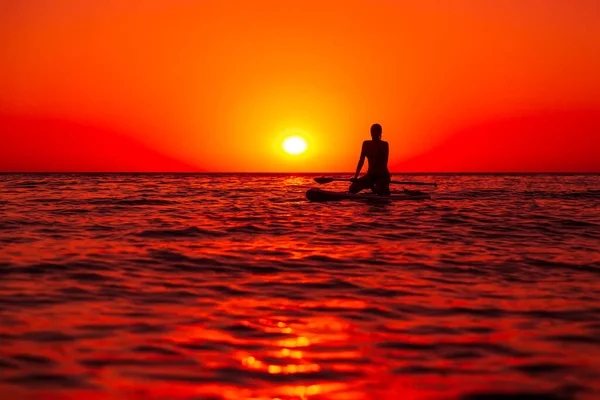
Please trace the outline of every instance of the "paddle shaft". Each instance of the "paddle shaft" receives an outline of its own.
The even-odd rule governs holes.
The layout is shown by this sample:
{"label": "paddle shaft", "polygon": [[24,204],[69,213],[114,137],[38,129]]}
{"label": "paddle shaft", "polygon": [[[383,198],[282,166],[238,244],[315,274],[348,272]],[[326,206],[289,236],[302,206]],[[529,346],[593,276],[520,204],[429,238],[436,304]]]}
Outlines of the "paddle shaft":
{"label": "paddle shaft", "polygon": [[[416,185],[426,185],[438,187],[436,183],[419,182],[409,181],[390,181],[391,184],[395,184]],[[351,182],[352,180],[353,179],[342,178],[315,178],[315,181],[319,183],[327,183],[333,181],[338,181]],[[322,182],[318,182],[320,181],[318,179],[322,179]]]}

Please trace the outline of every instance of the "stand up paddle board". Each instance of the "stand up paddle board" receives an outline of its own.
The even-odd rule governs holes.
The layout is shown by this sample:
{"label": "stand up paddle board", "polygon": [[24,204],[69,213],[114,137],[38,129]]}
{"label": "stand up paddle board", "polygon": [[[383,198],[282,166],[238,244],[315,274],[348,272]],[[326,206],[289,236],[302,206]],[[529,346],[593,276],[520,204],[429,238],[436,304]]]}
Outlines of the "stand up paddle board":
{"label": "stand up paddle board", "polygon": [[316,188],[311,188],[306,192],[306,196],[309,201],[316,202],[336,201],[345,200],[360,200],[392,202],[393,201],[420,200],[431,199],[431,196],[427,193],[419,191],[405,191],[400,194],[394,194],[386,196],[382,196],[374,194],[364,193],[359,193],[355,194],[347,192],[342,192],[328,191]]}

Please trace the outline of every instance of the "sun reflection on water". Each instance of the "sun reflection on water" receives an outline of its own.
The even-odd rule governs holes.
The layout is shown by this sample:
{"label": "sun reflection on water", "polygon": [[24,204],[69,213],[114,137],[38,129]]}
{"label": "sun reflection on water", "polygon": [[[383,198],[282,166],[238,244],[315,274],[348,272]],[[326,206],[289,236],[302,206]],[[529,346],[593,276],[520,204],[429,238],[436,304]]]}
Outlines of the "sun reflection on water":
{"label": "sun reflection on water", "polygon": [[[294,375],[303,374],[309,377],[314,373],[321,371],[323,367],[317,360],[326,358],[319,356],[320,351],[312,350],[311,346],[315,342],[327,341],[336,332],[345,329],[347,325],[328,317],[307,320],[303,321],[286,322],[281,320],[261,318],[254,324],[247,320],[246,323],[266,333],[278,333],[289,337],[270,340],[268,344],[268,350],[252,354],[240,354],[239,359],[242,367],[248,370],[266,373],[272,375]],[[307,399],[310,397],[345,390],[347,384],[324,381],[314,376],[315,381],[307,384],[292,386],[288,384],[273,387],[272,393],[287,398]],[[272,400],[281,397],[271,397]]]}
{"label": "sun reflection on water", "polygon": [[[247,356],[242,358],[242,365],[252,369],[267,371],[270,374],[295,374],[302,373],[317,372],[321,370],[320,366],[307,360],[302,363],[289,363],[284,365],[270,364],[259,360],[253,356]],[[288,348],[310,347],[310,341],[307,337],[301,336],[276,341],[275,345],[280,348],[267,355],[280,359],[289,359],[299,361],[304,360],[304,355],[303,351],[291,350]],[[277,327],[280,333],[285,334],[293,334],[294,330],[281,321],[275,323],[262,319],[264,330],[266,332],[273,332],[273,327]]]}

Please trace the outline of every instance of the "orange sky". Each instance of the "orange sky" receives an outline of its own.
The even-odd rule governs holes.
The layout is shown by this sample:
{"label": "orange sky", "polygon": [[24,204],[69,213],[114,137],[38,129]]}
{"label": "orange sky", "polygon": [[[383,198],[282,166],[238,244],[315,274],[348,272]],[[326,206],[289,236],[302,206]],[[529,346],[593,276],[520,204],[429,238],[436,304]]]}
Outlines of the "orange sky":
{"label": "orange sky", "polygon": [[[596,0],[503,0],[405,1],[383,0],[309,0],[297,1],[265,0],[168,0],[94,1],[68,0],[0,1],[0,171],[353,171],[371,123],[380,122],[390,146],[390,168],[397,171],[600,171],[600,3]],[[282,138],[291,131],[306,137],[310,150],[299,156],[286,155],[279,147]]]}

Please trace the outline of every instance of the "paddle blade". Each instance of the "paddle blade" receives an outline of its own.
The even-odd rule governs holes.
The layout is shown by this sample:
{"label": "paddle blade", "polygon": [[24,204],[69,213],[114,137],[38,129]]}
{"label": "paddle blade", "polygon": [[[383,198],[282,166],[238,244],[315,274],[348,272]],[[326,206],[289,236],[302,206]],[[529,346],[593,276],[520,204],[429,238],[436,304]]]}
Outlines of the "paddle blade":
{"label": "paddle blade", "polygon": [[335,179],[331,178],[321,177],[316,177],[318,178],[314,178],[314,181],[320,184],[324,184],[332,182]]}

